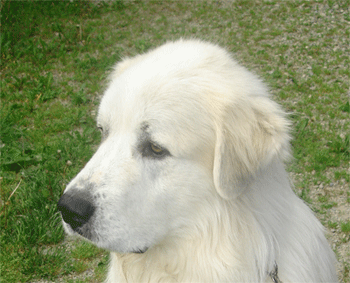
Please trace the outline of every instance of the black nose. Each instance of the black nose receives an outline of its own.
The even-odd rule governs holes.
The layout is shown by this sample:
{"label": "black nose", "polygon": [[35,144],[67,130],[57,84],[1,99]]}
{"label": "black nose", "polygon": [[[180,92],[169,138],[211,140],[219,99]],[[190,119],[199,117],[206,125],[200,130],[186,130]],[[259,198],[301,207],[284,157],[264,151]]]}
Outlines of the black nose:
{"label": "black nose", "polygon": [[83,193],[79,193],[72,191],[74,192],[68,192],[62,195],[58,202],[57,206],[62,215],[63,220],[71,226],[74,231],[76,229],[87,223],[89,219],[90,219],[94,212],[95,208],[91,201],[90,196]]}

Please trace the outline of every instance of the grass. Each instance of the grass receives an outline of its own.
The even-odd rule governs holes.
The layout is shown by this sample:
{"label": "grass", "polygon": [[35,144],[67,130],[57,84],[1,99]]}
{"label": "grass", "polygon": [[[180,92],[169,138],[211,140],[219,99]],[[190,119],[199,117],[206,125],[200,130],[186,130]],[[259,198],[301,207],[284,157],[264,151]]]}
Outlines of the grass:
{"label": "grass", "polygon": [[121,1],[105,2],[71,1],[17,1],[1,0],[1,77],[0,180],[1,184],[0,205],[1,282],[35,282],[41,279],[66,282],[101,282],[105,276],[108,254],[87,243],[66,239],[57,213],[56,204],[67,183],[73,178],[90,158],[100,140],[94,121],[99,98],[105,88],[105,80],[111,67],[123,56],[131,56],[154,47],[168,40],[183,37],[196,37],[216,42],[233,52],[239,61],[266,81],[275,97],[289,112],[294,126],[293,137],[294,159],[289,165],[296,191],[311,207],[330,232],[330,240],[339,260],[339,276],[341,282],[350,282],[349,213],[350,200],[349,181],[349,79],[350,75],[348,50],[349,26],[349,9],[346,1],[287,1],[282,4],[277,1],[173,1],[165,2]]}

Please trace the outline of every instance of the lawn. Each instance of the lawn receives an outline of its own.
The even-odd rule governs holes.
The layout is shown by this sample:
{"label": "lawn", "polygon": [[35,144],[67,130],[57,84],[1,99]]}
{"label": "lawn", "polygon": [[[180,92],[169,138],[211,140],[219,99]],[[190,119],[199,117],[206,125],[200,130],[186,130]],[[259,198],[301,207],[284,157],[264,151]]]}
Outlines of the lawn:
{"label": "lawn", "polygon": [[94,1],[17,1],[1,0],[1,56],[0,199],[0,256],[1,282],[100,282],[104,280],[108,261],[108,253],[85,242],[65,237],[56,205],[65,187],[91,157],[100,140],[100,134],[94,123],[99,100],[106,86],[106,79],[113,65],[124,56],[134,56],[169,40],[194,37],[218,43],[234,53],[239,62],[263,78],[269,86],[275,98],[290,114],[293,125],[293,143],[294,159],[287,165],[295,185],[295,191],[313,210],[326,228],[328,239],[338,258],[339,282],[350,282],[350,192],[349,188],[350,92],[350,53],[349,49],[350,9],[347,1],[227,1]]}

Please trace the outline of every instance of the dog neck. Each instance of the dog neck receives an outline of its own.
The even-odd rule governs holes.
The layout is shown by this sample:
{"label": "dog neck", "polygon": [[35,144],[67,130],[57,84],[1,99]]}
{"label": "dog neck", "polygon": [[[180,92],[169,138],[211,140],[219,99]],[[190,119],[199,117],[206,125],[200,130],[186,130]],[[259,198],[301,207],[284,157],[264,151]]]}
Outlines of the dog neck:
{"label": "dog neck", "polygon": [[265,238],[266,233],[259,231],[260,227],[250,209],[246,208],[247,200],[231,202],[217,199],[215,201],[211,200],[211,204],[215,206],[219,205],[226,209],[220,211],[220,215],[207,215],[207,220],[205,224],[201,221],[202,225],[184,233],[187,237],[167,239],[160,244],[151,248],[142,254],[125,254],[111,253],[111,267],[107,282],[204,282],[204,277],[207,282],[265,282],[269,276],[269,271],[273,270],[274,260],[273,239]]}

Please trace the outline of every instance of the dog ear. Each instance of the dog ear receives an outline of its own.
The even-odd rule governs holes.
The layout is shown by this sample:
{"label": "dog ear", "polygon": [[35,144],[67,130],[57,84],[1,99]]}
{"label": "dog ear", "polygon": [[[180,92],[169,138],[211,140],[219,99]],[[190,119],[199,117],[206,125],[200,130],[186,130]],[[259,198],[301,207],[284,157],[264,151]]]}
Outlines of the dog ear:
{"label": "dog ear", "polygon": [[289,156],[289,123],[279,105],[272,101],[267,97],[251,97],[247,100],[227,106],[221,119],[217,124],[217,130],[213,171],[214,182],[216,189],[221,196],[226,199],[233,199],[240,195],[244,189],[248,187],[254,179],[259,169],[276,158],[285,159]]}

